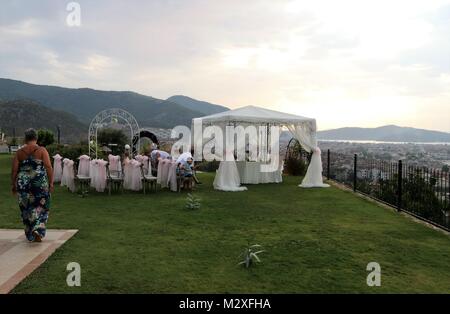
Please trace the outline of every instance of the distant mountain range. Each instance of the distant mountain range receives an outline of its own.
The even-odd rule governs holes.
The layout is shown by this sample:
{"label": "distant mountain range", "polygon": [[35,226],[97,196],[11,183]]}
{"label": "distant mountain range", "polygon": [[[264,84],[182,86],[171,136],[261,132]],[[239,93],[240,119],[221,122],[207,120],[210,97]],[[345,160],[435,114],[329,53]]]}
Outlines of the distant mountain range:
{"label": "distant mountain range", "polygon": [[348,127],[318,132],[318,140],[338,140],[361,141],[374,141],[397,142],[421,142],[425,143],[440,142],[450,142],[450,133],[420,129],[408,127],[401,127],[393,125],[384,126],[375,128],[368,128]]}
{"label": "distant mountain range", "polygon": [[165,100],[176,103],[185,107],[186,108],[200,112],[206,115],[214,114],[217,113],[227,111],[230,109],[223,106],[210,103],[209,102],[201,101],[186,96],[180,95],[175,95]]}
{"label": "distant mountain range", "polygon": [[6,101],[19,100],[28,100],[42,105],[51,109],[68,112],[76,117],[81,123],[88,124],[93,119],[96,114],[102,110],[110,108],[121,108],[126,110],[135,116],[141,126],[169,128],[179,125],[190,125],[192,118],[199,117],[221,110],[229,110],[227,108],[192,99],[184,96],[176,96],[172,97],[176,102],[170,100],[163,100],[128,91],[103,91],[86,88],[82,88],[76,89],[42,85],[37,85],[9,79],[0,79],[0,100]]}
{"label": "distant mountain range", "polygon": [[13,135],[13,130],[15,130],[15,135],[21,137],[26,129],[31,127],[37,129],[45,128],[54,132],[56,138],[57,131],[57,126],[60,126],[61,134],[61,138],[63,142],[77,142],[87,139],[87,134],[88,126],[78,121],[76,117],[68,113],[47,108],[31,101],[18,100],[16,101],[0,101],[0,130],[11,136]]}
{"label": "distant mountain range", "polygon": [[[159,99],[128,91],[103,91],[86,88],[76,89],[26,83],[21,81],[0,78],[0,128],[5,132],[10,135],[12,127],[16,127],[16,132],[22,132],[21,126],[54,129],[58,124],[65,128],[65,136],[69,136],[73,139],[82,136],[86,133],[87,126],[97,113],[105,109],[117,107],[125,109],[134,115],[141,127],[171,128],[177,125],[190,125],[193,118],[230,110],[226,107],[194,99],[189,97],[181,95],[172,96],[165,100]],[[318,132],[318,139],[329,140],[408,142],[450,142],[450,133],[389,125],[376,128],[363,128],[349,127]],[[289,139],[290,135],[282,133],[282,139]]]}

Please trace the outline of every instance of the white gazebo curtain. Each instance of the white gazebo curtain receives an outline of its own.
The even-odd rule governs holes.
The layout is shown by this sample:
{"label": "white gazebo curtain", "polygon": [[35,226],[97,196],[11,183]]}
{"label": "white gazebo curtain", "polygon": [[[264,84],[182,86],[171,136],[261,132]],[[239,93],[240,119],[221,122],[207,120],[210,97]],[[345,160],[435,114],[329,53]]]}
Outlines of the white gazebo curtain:
{"label": "white gazebo curtain", "polygon": [[323,183],[322,170],[322,164],[321,151],[317,144],[316,131],[316,125],[315,121],[307,123],[293,124],[287,124],[286,126],[290,132],[293,136],[308,153],[312,153],[311,160],[307,170],[307,172],[300,186],[305,188],[318,187],[328,187],[329,185]]}

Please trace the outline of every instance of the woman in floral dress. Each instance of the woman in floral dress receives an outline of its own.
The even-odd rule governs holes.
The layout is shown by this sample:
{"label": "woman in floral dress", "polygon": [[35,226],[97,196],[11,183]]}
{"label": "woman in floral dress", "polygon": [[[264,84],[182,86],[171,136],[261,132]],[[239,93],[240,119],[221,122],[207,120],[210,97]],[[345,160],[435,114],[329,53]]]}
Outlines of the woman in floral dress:
{"label": "woman in floral dress", "polygon": [[17,195],[26,237],[30,242],[40,242],[45,237],[46,229],[50,206],[50,194],[53,190],[53,171],[48,153],[46,149],[37,145],[37,136],[36,131],[32,129],[28,129],[25,133],[25,146],[18,150],[13,161],[12,170],[12,192]]}

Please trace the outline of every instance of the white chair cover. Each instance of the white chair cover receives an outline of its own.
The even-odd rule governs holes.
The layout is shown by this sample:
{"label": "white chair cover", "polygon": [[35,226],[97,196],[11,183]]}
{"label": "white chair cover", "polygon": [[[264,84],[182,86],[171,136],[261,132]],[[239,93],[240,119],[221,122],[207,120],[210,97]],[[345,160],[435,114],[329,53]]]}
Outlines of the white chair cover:
{"label": "white chair cover", "polygon": [[167,181],[167,185],[170,189],[172,191],[176,192],[177,190],[177,176],[176,171],[178,163],[171,161],[173,162],[169,162],[168,173]]}
{"label": "white chair cover", "polygon": [[53,165],[54,173],[54,177],[53,181],[56,183],[61,182],[63,170],[62,165],[62,156],[59,155],[59,154],[55,154],[57,155],[53,156],[54,161]]}
{"label": "white chair cover", "polygon": [[150,159],[149,157],[144,155],[142,158],[141,162],[143,165],[145,175],[146,173],[147,175],[150,171],[151,170],[150,165]]}
{"label": "white chair cover", "polygon": [[100,159],[95,159],[90,162],[90,166],[91,186],[98,192],[104,192],[106,188],[107,182],[107,175],[106,166],[108,163],[107,161]]}
{"label": "white chair cover", "polygon": [[120,160],[120,156],[110,154],[108,157],[109,163],[109,170],[112,171],[122,171],[121,163]]}
{"label": "white chair cover", "polygon": [[169,170],[171,165],[171,160],[167,159],[162,159],[164,160],[160,160],[158,165],[157,184],[158,182],[161,186],[161,188],[165,188],[168,187]]}
{"label": "white chair cover", "polygon": [[124,178],[123,187],[128,190],[131,188],[132,176],[132,170],[131,161],[127,156],[124,161],[123,170],[124,174]]}
{"label": "white chair cover", "polygon": [[74,170],[73,165],[74,167],[74,162],[71,160],[66,158],[64,159],[63,160],[63,173],[61,181],[61,186],[65,186],[68,187],[71,192],[75,192],[76,188],[75,187],[74,174]]}
{"label": "white chair cover", "polygon": [[95,188],[96,184],[97,177],[97,172],[98,168],[96,164],[97,164],[97,159],[94,159],[90,161],[90,169],[91,183],[91,187]]}
{"label": "white chair cover", "polygon": [[83,155],[79,157],[78,174],[80,176],[89,177],[90,175],[90,157],[86,155]]}
{"label": "white chair cover", "polygon": [[96,159],[94,165],[94,172],[95,176],[93,179],[94,183],[94,187],[97,192],[104,192],[107,184],[107,173],[106,166],[108,163],[107,161],[100,159]]}
{"label": "white chair cover", "polygon": [[151,169],[149,164],[150,160],[150,159],[148,156],[144,155],[138,155],[134,158],[138,161],[143,165],[144,173],[147,174],[149,173],[149,169]]}
{"label": "white chair cover", "polygon": [[69,159],[65,158],[62,161],[62,163],[63,171],[61,180],[60,185],[63,186],[67,186],[67,178],[69,171],[70,170],[66,170],[66,164]]}
{"label": "white chair cover", "polygon": [[141,164],[139,161],[135,160],[131,160],[130,162],[131,174],[131,180],[130,184],[129,189],[135,191],[140,191],[142,188],[142,176],[140,166],[141,168]]}
{"label": "white chair cover", "polygon": [[162,168],[163,163],[161,162],[159,162],[157,168],[157,184],[161,184],[161,180]]}
{"label": "white chair cover", "polygon": [[149,156],[148,161],[149,172],[151,175],[153,167],[152,160]]}
{"label": "white chair cover", "polygon": [[248,188],[240,186],[240,178],[238,170],[235,161],[232,161],[221,161],[215,177],[213,185],[216,190],[229,191],[244,191]]}

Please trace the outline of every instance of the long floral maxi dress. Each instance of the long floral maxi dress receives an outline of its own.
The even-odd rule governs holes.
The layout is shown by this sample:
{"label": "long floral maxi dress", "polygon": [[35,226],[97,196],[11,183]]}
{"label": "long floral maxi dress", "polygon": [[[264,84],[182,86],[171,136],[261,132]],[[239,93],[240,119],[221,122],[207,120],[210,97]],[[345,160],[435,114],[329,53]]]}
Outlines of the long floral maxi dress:
{"label": "long floral maxi dress", "polygon": [[24,227],[25,235],[30,242],[35,240],[34,232],[38,233],[41,238],[45,237],[50,205],[50,198],[49,183],[47,173],[42,161],[34,158],[32,154],[28,156],[28,158],[20,162],[17,180],[17,186],[18,200]]}

